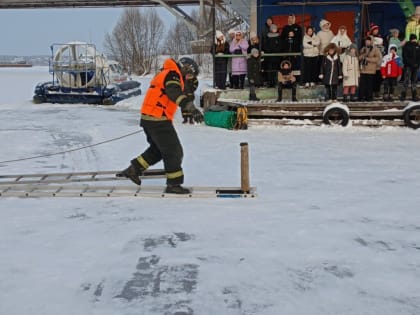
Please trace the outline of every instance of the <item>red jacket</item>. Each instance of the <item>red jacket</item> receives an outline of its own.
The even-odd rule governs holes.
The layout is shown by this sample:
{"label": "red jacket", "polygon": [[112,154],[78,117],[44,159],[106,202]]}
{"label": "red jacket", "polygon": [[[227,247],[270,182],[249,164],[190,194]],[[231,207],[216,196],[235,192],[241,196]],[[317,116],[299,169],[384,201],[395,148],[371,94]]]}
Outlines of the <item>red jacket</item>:
{"label": "red jacket", "polygon": [[399,56],[394,53],[391,52],[383,57],[383,60],[381,66],[381,73],[382,77],[389,78],[396,78],[402,75],[402,71],[401,60]]}

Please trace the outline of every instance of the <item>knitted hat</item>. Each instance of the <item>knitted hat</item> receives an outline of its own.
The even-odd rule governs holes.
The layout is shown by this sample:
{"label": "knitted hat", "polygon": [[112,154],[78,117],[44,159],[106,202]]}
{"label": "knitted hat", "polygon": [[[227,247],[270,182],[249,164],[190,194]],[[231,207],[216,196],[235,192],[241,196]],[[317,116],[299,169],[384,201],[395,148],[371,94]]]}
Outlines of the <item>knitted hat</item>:
{"label": "knitted hat", "polygon": [[373,23],[371,23],[370,26],[370,32],[371,32],[377,29],[378,30],[379,30],[379,26]]}
{"label": "knitted hat", "polygon": [[228,34],[234,34],[235,32],[235,30],[233,29],[229,29]]}
{"label": "knitted hat", "polygon": [[270,27],[270,31],[277,31],[278,30],[278,26],[277,25],[273,23]]}
{"label": "knitted hat", "polygon": [[393,28],[388,31],[392,34],[399,32],[399,29],[395,28]]}
{"label": "knitted hat", "polygon": [[331,26],[331,24],[328,20],[322,19],[319,24],[322,29],[323,27],[324,26],[328,24],[330,24]]}
{"label": "knitted hat", "polygon": [[216,30],[216,36],[215,34],[216,39],[218,38],[222,38],[220,37],[224,36],[222,32],[218,30]]}
{"label": "knitted hat", "polygon": [[259,50],[256,48],[252,48],[251,51],[251,55],[258,54],[259,54]]}
{"label": "knitted hat", "polygon": [[257,36],[256,32],[252,31],[250,33],[250,39],[255,38],[253,37],[257,37]]}

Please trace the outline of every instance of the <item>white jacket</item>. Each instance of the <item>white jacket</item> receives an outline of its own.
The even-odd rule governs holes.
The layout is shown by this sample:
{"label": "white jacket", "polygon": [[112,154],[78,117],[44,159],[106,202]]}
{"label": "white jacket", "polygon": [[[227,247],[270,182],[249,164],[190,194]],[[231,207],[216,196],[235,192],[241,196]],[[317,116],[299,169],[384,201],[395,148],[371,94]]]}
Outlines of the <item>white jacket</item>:
{"label": "white jacket", "polygon": [[[318,36],[314,34],[310,37],[306,33],[303,38],[303,56],[306,57],[314,57],[319,56],[319,50],[320,40]],[[311,44],[308,43],[310,42]]]}

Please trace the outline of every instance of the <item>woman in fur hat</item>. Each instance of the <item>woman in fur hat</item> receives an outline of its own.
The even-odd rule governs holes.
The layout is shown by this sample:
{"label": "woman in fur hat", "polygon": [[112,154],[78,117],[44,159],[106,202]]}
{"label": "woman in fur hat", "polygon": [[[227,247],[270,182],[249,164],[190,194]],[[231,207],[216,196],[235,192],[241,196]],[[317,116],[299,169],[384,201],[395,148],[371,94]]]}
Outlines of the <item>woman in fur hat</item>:
{"label": "woman in fur hat", "polygon": [[341,65],[338,54],[338,47],[333,43],[328,44],[324,51],[324,55],[321,66],[320,73],[319,77],[324,85],[326,90],[325,101],[330,101],[328,100],[337,101],[337,87],[341,78],[342,80],[342,72]]}
{"label": "woman in fur hat", "polygon": [[332,24],[328,21],[324,19],[322,19],[319,24],[321,29],[317,34],[320,40],[320,45],[319,50],[320,48],[320,54],[322,54],[326,47],[331,41],[333,39],[334,35],[330,28]]}
{"label": "woman in fur hat", "polygon": [[215,74],[214,72],[215,80],[215,88],[222,89],[226,89],[226,85],[227,67],[228,59],[219,55],[229,54],[229,45],[227,42],[225,37],[221,31],[217,30],[215,38],[215,42],[212,48],[212,51],[215,55]]}

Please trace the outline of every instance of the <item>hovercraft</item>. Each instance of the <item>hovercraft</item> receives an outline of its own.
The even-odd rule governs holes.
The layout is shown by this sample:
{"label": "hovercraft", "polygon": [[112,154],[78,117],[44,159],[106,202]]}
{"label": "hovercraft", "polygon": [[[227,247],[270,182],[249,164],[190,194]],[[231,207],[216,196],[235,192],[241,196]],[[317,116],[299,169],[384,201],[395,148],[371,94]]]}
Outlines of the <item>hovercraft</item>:
{"label": "hovercraft", "polygon": [[122,68],[117,62],[108,60],[105,56],[98,54],[94,45],[82,42],[72,42],[65,44],[53,44],[51,47],[51,58],[49,64],[49,71],[52,76],[52,81],[40,83],[35,87],[35,94],[33,97],[33,103],[69,103],[73,104],[78,103],[92,104],[113,105],[122,100],[141,94],[140,82],[134,80],[130,80],[128,76],[123,73]]}

